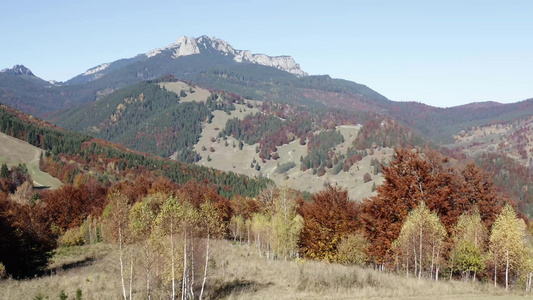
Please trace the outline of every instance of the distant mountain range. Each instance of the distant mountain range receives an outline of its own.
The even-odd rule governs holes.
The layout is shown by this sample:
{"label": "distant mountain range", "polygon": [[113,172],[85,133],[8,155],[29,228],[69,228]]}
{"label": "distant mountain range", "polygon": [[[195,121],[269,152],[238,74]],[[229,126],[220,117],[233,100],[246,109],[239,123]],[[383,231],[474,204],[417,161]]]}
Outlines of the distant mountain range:
{"label": "distant mountain range", "polygon": [[307,75],[291,56],[278,56],[274,57],[263,54],[254,54],[250,51],[234,49],[229,43],[219,38],[203,36],[196,38],[181,36],[176,42],[164,47],[153,49],[147,53],[96,66],[65,82],[48,82],[37,77],[28,69],[22,65],[17,65],[10,69],[5,69],[0,72],[0,102],[38,116],[46,117],[57,111],[97,100],[117,90],[138,82],[171,75],[180,80],[200,86],[211,91],[226,91],[250,99],[277,102],[316,108],[330,108],[389,116],[422,135],[436,142],[453,142],[452,136],[469,127],[523,118],[533,114],[533,100],[527,100],[512,104],[501,104],[493,102],[478,103],[449,108],[438,108],[414,102],[395,102],[364,85],[340,79],[334,79],[326,75]]}
{"label": "distant mountain range", "polygon": [[[531,120],[533,113],[533,99],[509,104],[482,102],[447,108],[439,108],[415,102],[395,102],[362,84],[324,75],[309,75],[289,56],[271,56],[235,49],[226,41],[213,37],[202,36],[197,38],[181,37],[174,43],[136,56],[98,65],[64,82],[45,81],[34,75],[32,71],[22,65],[0,71],[0,102],[25,112],[44,118],[66,128],[115,142],[127,147],[151,154],[214,167],[228,171],[233,170],[252,176],[270,176],[281,183],[293,179],[319,186],[323,183],[313,181],[315,177],[350,181],[352,175],[367,169],[361,162],[371,161],[375,170],[377,156],[367,155],[376,149],[400,146],[435,146],[457,158],[476,159],[495,175],[501,186],[512,186],[512,194],[533,199],[533,195],[524,196],[524,182],[506,183],[509,171],[524,165],[523,175],[532,167],[533,146],[528,143],[533,138]],[[234,164],[223,165],[226,155],[232,155]],[[489,153],[497,155],[498,159],[481,159]],[[289,170],[290,175],[275,171],[279,168]],[[300,171],[313,176],[299,178]],[[242,163],[241,153],[246,153],[247,161]],[[343,128],[343,137],[334,131]]]}

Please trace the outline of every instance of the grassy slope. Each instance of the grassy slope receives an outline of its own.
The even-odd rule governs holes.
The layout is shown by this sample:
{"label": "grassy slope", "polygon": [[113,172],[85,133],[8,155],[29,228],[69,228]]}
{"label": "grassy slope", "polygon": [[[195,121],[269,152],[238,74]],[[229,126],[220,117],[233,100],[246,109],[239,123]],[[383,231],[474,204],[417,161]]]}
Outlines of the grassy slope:
{"label": "grassy slope", "polygon": [[[423,280],[375,271],[371,269],[309,261],[271,261],[259,257],[254,246],[233,244],[227,241],[212,241],[212,261],[207,287],[207,299],[406,299],[519,299],[527,295],[520,291],[507,292],[502,288],[495,288],[489,284]],[[82,289],[84,299],[121,299],[118,262],[118,250],[106,244],[92,245],[59,249],[50,270],[53,275],[23,281],[7,280],[0,283],[0,299],[30,299],[40,294],[56,300],[62,289],[72,298],[77,288]],[[144,298],[143,273],[139,270],[135,283],[134,298],[140,299]],[[164,293],[153,293],[154,298],[169,297]]]}
{"label": "grassy slope", "polygon": [[[214,111],[212,123],[203,123],[202,135],[193,149],[203,157],[197,164],[226,171],[230,171],[252,177],[257,176],[263,176],[273,180],[277,185],[290,187],[304,191],[315,192],[321,191],[327,183],[337,184],[347,189],[351,198],[355,200],[361,200],[376,194],[371,190],[374,182],[378,185],[383,181],[381,174],[372,177],[372,181],[364,183],[362,178],[365,173],[372,173],[370,163],[372,158],[380,161],[384,158],[387,162],[391,158],[393,153],[392,149],[382,149],[371,156],[366,157],[352,166],[348,172],[342,172],[334,176],[329,170],[322,178],[312,174],[311,169],[304,172],[300,170],[300,156],[307,156],[307,145],[301,146],[298,140],[279,147],[277,152],[281,157],[277,160],[269,160],[263,163],[255,151],[257,144],[251,145],[245,144],[240,151],[238,146],[239,142],[231,136],[227,138],[228,146],[225,146],[225,141],[218,138],[219,131],[223,129],[228,120],[236,117],[242,120],[246,115],[260,112],[257,108],[250,109],[243,105],[235,104],[236,110],[231,112],[231,116],[221,111]],[[337,151],[345,153],[347,148],[352,144],[359,130],[359,126],[340,126],[339,129],[345,138],[345,142],[337,146]],[[276,172],[278,162],[282,164],[293,160],[297,166],[282,174]],[[250,167],[254,157],[261,167],[260,171]],[[211,142],[211,138],[216,138],[215,142]],[[209,152],[212,146],[215,152]],[[207,161],[208,155],[212,161]],[[234,149],[233,144],[237,145]],[[202,150],[204,146],[206,150]]]}
{"label": "grassy slope", "polygon": [[0,164],[6,163],[9,167],[18,165],[20,163],[27,165],[29,173],[33,180],[35,186],[47,186],[53,189],[55,189],[61,186],[61,182],[57,179],[44,172],[39,169],[39,159],[43,150],[31,145],[28,143],[9,136],[3,133],[0,133]]}

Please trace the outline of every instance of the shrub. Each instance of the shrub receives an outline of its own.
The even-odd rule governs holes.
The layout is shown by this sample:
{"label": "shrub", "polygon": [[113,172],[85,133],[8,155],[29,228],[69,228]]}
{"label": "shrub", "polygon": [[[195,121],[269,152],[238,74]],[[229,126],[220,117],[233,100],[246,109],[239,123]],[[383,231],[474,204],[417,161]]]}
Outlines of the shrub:
{"label": "shrub", "polygon": [[368,246],[368,242],[362,233],[358,232],[354,234],[352,234],[345,238],[338,244],[337,249],[337,262],[345,264],[351,264],[362,265],[366,262],[368,258],[366,253]]}
{"label": "shrub", "polygon": [[66,247],[82,245],[84,244],[84,241],[83,234],[79,227],[73,227],[75,228],[68,229],[59,239],[59,245]]}
{"label": "shrub", "polygon": [[293,161],[289,161],[291,162],[284,163],[277,166],[276,171],[277,173],[281,174],[295,167],[296,165]]}
{"label": "shrub", "polygon": [[372,181],[372,178],[370,174],[369,173],[365,173],[363,177],[364,184],[365,183]]}
{"label": "shrub", "polygon": [[0,262],[0,280],[5,279],[7,277],[7,273],[4,265]]}

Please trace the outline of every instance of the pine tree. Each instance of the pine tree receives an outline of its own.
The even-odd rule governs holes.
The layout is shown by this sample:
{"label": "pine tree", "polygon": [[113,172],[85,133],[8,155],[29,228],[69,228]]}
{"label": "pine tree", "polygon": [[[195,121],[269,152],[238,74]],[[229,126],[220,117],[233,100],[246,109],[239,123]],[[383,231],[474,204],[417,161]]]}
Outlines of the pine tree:
{"label": "pine tree", "polygon": [[3,163],[5,164],[2,164],[1,168],[0,175],[2,178],[8,178],[10,174],[9,168],[8,168],[7,164]]}

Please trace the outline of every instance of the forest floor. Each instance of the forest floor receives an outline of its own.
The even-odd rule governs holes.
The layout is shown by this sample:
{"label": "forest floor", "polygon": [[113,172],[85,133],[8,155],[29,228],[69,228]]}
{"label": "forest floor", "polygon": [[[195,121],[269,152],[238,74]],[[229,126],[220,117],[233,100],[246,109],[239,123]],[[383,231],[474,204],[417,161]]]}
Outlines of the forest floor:
{"label": "forest floor", "polygon": [[57,179],[39,169],[39,164],[40,156],[43,150],[19,139],[14,138],[3,133],[0,133],[0,164],[6,163],[8,167],[17,166],[19,163],[26,164],[29,173],[35,186],[46,187],[53,189],[55,189],[61,186],[61,182]]}
{"label": "forest floor", "polygon": [[[212,256],[207,284],[207,299],[523,299],[530,298],[532,294],[519,291],[506,292],[503,288],[496,288],[491,284],[487,284],[445,280],[437,282],[427,279],[406,278],[405,276],[376,271],[372,269],[321,262],[297,260],[296,261],[268,260],[264,257],[259,257],[256,247],[223,240],[214,240],[212,244]],[[62,290],[72,299],[78,288],[82,291],[83,299],[122,299],[118,262],[118,249],[114,246],[100,243],[92,246],[82,246],[59,249],[54,257],[54,261],[45,276],[20,281],[9,279],[0,282],[0,299],[32,299],[38,295],[50,299],[57,299]],[[146,298],[142,273],[140,269],[134,281],[133,295],[137,300]],[[153,292],[153,299],[168,298],[168,291]]]}

